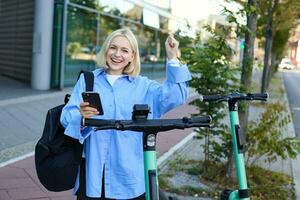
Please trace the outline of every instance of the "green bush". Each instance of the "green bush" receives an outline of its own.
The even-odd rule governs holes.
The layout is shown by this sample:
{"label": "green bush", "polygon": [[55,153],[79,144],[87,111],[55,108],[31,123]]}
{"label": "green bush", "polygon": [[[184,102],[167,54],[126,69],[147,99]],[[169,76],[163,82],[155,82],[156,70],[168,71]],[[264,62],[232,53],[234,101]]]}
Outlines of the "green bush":
{"label": "green bush", "polygon": [[[213,30],[209,26],[205,26],[205,31],[209,32],[211,36],[206,42],[202,42],[200,36],[200,32],[197,33],[197,37],[194,39],[186,37],[179,37],[179,40],[182,47],[182,60],[187,63],[192,73],[192,79],[190,82],[190,86],[196,90],[198,94],[206,95],[217,94],[225,94],[235,91],[238,87],[238,74],[237,76],[238,68],[230,61],[234,52],[228,44],[227,40],[230,35],[231,31],[230,29],[223,27]],[[226,115],[227,108],[226,104],[211,102],[212,103],[203,102],[199,99],[195,99],[191,103],[199,108],[199,113],[196,115],[210,115],[213,119],[213,129],[201,129],[197,131],[200,138],[205,138],[205,143],[203,147],[206,160],[215,160],[219,161],[222,159],[228,159],[230,154],[231,144],[230,136],[228,128],[226,124],[222,124],[221,121]],[[228,134],[224,134],[225,131]]]}
{"label": "green bush", "polygon": [[293,137],[283,137],[283,135],[289,135],[283,133],[287,131],[287,125],[291,120],[291,116],[287,114],[287,110],[285,105],[279,102],[276,103],[271,103],[267,104],[265,112],[263,112],[259,120],[250,122],[248,130],[246,147],[247,163],[249,165],[254,165],[258,159],[262,159],[268,162],[272,162],[276,161],[279,157],[282,159],[291,158],[295,158],[300,151],[300,139]]}

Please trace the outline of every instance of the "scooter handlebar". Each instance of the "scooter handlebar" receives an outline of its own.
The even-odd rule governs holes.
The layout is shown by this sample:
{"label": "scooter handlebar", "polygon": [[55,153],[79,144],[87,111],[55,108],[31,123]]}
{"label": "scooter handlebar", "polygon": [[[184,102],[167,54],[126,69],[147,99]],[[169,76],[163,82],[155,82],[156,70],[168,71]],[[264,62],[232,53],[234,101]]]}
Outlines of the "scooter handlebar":
{"label": "scooter handlebar", "polygon": [[[212,120],[211,116],[198,116],[196,117],[191,117],[190,119],[188,118],[189,119],[191,123],[211,123]],[[184,118],[183,119],[184,121]]]}
{"label": "scooter handlebar", "polygon": [[214,95],[208,95],[202,96],[199,98],[203,101],[209,101],[207,102],[214,101],[219,101],[224,99],[224,95],[221,95],[218,94]]}
{"label": "scooter handlebar", "polygon": [[250,100],[261,100],[266,101],[268,97],[268,94],[266,93],[250,93],[246,95],[252,99]]}
{"label": "scooter handlebar", "polygon": [[243,101],[252,100],[261,100],[266,101],[268,97],[268,94],[266,93],[247,93],[249,94],[241,93],[232,93],[230,94],[222,95],[218,94],[214,95],[208,95],[202,96],[199,98],[203,101],[211,102],[212,101],[220,102],[221,101],[228,101],[226,102],[233,101],[238,101],[245,100]]}
{"label": "scooter handlebar", "polygon": [[82,118],[81,125],[84,126],[91,126],[96,127],[97,130],[113,129],[120,130],[144,131],[154,130],[158,132],[170,130],[175,129],[183,129],[193,127],[210,127],[211,117],[209,116],[200,116],[194,117],[189,118],[185,117],[181,119],[158,119],[126,120],[121,120],[99,119],[90,119]]}

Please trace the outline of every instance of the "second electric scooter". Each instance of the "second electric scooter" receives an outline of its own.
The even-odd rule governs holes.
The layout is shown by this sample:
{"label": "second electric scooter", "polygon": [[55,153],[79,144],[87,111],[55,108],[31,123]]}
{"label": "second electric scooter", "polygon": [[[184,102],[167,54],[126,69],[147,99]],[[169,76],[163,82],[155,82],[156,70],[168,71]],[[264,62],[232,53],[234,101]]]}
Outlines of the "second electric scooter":
{"label": "second electric scooter", "polygon": [[231,93],[233,94],[221,95],[213,95],[203,96],[203,101],[211,101],[224,102],[224,101],[228,103],[232,138],[234,157],[236,169],[236,173],[238,181],[238,190],[233,191],[231,190],[223,190],[221,194],[221,200],[250,200],[250,195],[249,190],[247,184],[247,180],[245,167],[244,156],[244,149],[245,141],[243,133],[240,132],[239,118],[238,113],[238,101],[244,101],[261,100],[266,101],[269,95],[265,93],[263,94],[256,94],[250,93],[246,94],[240,93]]}

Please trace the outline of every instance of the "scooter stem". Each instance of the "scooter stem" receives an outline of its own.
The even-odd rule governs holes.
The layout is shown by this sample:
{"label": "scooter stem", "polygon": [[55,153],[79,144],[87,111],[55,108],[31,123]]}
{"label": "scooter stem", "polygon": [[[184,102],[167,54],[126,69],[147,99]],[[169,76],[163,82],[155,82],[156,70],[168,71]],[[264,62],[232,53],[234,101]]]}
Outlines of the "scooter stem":
{"label": "scooter stem", "polygon": [[229,105],[230,117],[230,121],[232,138],[235,164],[236,168],[236,172],[238,183],[238,195],[234,194],[237,192],[232,192],[232,193],[229,198],[229,200],[235,200],[237,199],[248,200],[250,199],[249,190],[247,184],[246,172],[245,168],[244,155],[244,138],[240,130],[239,120],[236,102],[234,102],[235,106],[233,105]]}

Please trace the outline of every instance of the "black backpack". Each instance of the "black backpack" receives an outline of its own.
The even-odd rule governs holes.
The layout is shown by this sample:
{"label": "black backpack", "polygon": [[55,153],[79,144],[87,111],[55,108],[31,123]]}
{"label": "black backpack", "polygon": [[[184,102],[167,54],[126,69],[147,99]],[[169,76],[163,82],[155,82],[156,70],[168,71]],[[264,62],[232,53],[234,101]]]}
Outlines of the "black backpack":
{"label": "black backpack", "polygon": [[[63,191],[71,189],[74,187],[82,156],[83,146],[77,139],[74,139],[64,134],[64,127],[61,125],[60,120],[61,113],[64,106],[68,101],[70,96],[68,93],[65,97],[65,104],[60,105],[49,110],[48,110],[44,127],[43,134],[38,142],[35,147],[35,159],[36,171],[39,179],[42,184],[47,190],[54,191]],[[93,91],[94,80],[94,76],[92,72],[85,71],[81,71],[78,78],[82,72],[84,75],[86,86],[86,91]]]}

